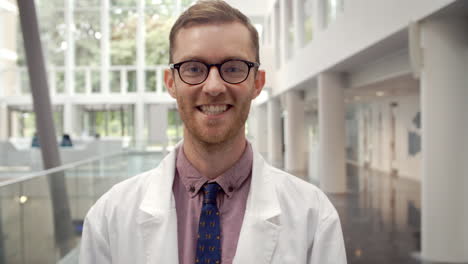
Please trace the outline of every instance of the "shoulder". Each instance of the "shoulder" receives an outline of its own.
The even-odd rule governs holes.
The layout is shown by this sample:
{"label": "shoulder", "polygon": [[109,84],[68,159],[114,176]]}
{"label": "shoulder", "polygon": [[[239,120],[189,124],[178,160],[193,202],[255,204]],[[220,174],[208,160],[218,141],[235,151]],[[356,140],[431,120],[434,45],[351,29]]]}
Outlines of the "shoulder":
{"label": "shoulder", "polygon": [[112,218],[117,212],[118,214],[120,208],[124,208],[129,209],[136,208],[143,198],[148,188],[149,183],[152,177],[156,177],[160,173],[158,168],[156,168],[137,175],[116,184],[100,197],[90,209],[86,217],[89,221],[94,218],[101,219]]}
{"label": "shoulder", "polygon": [[322,220],[329,218],[339,218],[335,208],[330,201],[325,193],[316,186],[298,177],[276,168],[268,164],[265,164],[264,171],[264,177],[267,177],[269,181],[271,181],[274,187],[278,198],[281,203],[290,205],[298,210],[302,210],[311,212]]}

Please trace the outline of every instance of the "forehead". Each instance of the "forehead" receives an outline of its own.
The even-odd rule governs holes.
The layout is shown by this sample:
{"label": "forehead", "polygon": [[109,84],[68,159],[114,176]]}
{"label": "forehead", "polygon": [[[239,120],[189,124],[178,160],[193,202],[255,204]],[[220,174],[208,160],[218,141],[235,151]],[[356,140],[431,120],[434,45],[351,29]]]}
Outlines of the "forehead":
{"label": "forehead", "polygon": [[174,62],[178,62],[190,59],[197,59],[205,61],[209,63],[216,63],[229,58],[238,58],[252,61],[255,60],[255,53],[249,31],[246,26],[238,22],[231,23],[211,24],[194,25],[180,29],[175,38],[175,44],[173,52],[173,56]]}

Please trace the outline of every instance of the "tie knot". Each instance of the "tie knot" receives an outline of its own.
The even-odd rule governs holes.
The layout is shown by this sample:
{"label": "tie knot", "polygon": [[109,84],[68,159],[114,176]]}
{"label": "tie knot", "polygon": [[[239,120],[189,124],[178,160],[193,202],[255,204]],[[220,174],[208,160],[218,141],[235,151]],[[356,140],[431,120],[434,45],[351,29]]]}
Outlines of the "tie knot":
{"label": "tie knot", "polygon": [[216,204],[216,199],[218,191],[222,189],[221,188],[217,183],[208,183],[203,186],[204,198],[204,203],[207,204]]}

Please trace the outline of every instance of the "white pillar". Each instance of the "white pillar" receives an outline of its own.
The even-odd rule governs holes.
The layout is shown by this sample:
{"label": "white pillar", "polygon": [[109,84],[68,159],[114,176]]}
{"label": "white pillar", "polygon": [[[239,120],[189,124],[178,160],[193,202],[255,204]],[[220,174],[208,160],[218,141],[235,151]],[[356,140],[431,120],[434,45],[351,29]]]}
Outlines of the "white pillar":
{"label": "white pillar", "polygon": [[305,15],[304,11],[303,0],[293,0],[293,8],[294,30],[294,48],[296,51],[302,48],[303,45],[305,41],[305,32],[304,25]]}
{"label": "white pillar", "polygon": [[154,105],[149,105],[148,116],[148,133],[149,143],[154,144],[161,144],[166,146],[168,142],[167,132],[168,122],[168,105],[158,105],[152,104]]}
{"label": "white pillar", "polygon": [[66,42],[67,46],[65,54],[66,54],[65,63],[65,93],[68,97],[74,93],[75,74],[74,70],[75,66],[75,47],[74,34],[75,30],[74,19],[74,0],[67,0],[65,4],[66,8],[65,11],[66,29]]}
{"label": "white pillar", "polygon": [[279,33],[280,48],[281,64],[280,68],[286,62],[287,62],[289,54],[288,55],[289,47],[289,41],[288,20],[288,12],[287,7],[288,9],[287,1],[289,0],[279,0],[280,6],[279,4],[280,10],[280,16],[279,20],[280,24],[280,35]]}
{"label": "white pillar", "polygon": [[275,65],[275,69],[278,69],[281,65],[281,46],[282,44],[281,39],[281,35],[280,30],[281,32],[280,5],[277,3],[275,3],[272,16],[272,21],[271,21],[273,29],[272,32],[272,38],[274,51],[276,55],[274,61]]}
{"label": "white pillar", "polygon": [[267,124],[268,128],[268,134],[267,132],[268,142],[267,150],[268,154],[268,161],[274,166],[279,168],[283,168],[283,163],[282,150],[283,142],[281,130],[282,129],[281,122],[281,112],[280,103],[277,98],[270,98],[267,104],[267,116],[268,120]]}
{"label": "white pillar", "polygon": [[305,104],[300,92],[294,91],[290,91],[285,94],[285,109],[286,111],[284,123],[285,139],[285,170],[294,174],[305,176],[306,164],[306,160],[305,155],[306,151],[305,136],[305,115],[304,108]]}
{"label": "white pillar", "polygon": [[468,262],[468,151],[468,121],[467,117],[468,109],[468,79],[467,75],[468,63],[466,55],[468,50],[468,35],[466,30],[468,26],[466,19],[453,17],[428,20],[423,22],[421,26],[423,53],[423,63],[421,79],[422,151],[422,257],[430,261],[439,262],[452,262],[457,263]]}
{"label": "white pillar", "polygon": [[253,141],[252,143],[256,149],[258,151],[263,154],[266,154],[268,150],[267,147],[267,112],[266,105],[264,104],[262,105],[252,106],[252,110],[249,116],[249,129],[253,135]]}
{"label": "white pillar", "polygon": [[75,135],[74,127],[75,123],[75,118],[74,107],[71,102],[67,101],[68,102],[65,102],[63,110],[63,133],[69,134],[73,136]]}
{"label": "white pillar", "polygon": [[145,17],[144,11],[145,9],[145,0],[138,0],[138,5],[137,9],[138,15],[137,34],[136,38],[137,48],[136,52],[137,54],[137,92],[139,95],[135,107],[135,138],[137,142],[137,146],[144,146],[147,142],[146,143],[145,132],[144,120],[145,112],[145,106],[143,98],[145,91],[145,30],[146,32],[144,19]]}
{"label": "white pillar", "polygon": [[319,100],[318,98],[319,111],[319,168],[320,186],[325,192],[338,193],[342,193],[346,191],[345,139],[345,116],[344,93],[344,86],[341,74],[335,73],[321,73],[318,78]]}
{"label": "white pillar", "polygon": [[136,39],[137,47],[136,51],[137,59],[137,92],[141,97],[145,91],[145,29],[145,0],[138,0],[138,10],[137,8],[138,15],[137,30]]}
{"label": "white pillar", "polygon": [[319,182],[319,146],[318,148],[319,143],[318,134],[317,135],[318,127],[318,114],[316,109],[309,113],[306,117],[309,121],[310,126],[310,130],[307,130],[308,134],[308,149],[309,147],[308,154],[309,152],[308,161],[308,180],[315,184]]}
{"label": "white pillar", "polygon": [[4,141],[8,139],[8,128],[9,130],[8,121],[8,117],[9,119],[7,105],[3,102],[1,102],[0,105],[0,141]]}
{"label": "white pillar", "polygon": [[109,81],[110,59],[110,0],[101,0],[101,43],[100,41],[101,47],[101,52],[100,50],[101,58],[101,88],[100,93],[105,94],[109,94]]}
{"label": "white pillar", "polygon": [[313,34],[315,39],[315,37],[317,32],[323,31],[325,23],[325,14],[326,10],[325,5],[325,1],[318,1],[318,0],[313,2],[313,12],[312,10],[313,18]]}

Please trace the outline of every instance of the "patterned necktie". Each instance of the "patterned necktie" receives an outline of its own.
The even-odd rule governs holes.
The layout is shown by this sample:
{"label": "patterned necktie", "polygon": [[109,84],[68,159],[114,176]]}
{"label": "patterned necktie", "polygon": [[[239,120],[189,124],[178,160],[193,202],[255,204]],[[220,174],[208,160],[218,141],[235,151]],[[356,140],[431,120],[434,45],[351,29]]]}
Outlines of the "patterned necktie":
{"label": "patterned necktie", "polygon": [[217,264],[221,263],[221,241],[220,243],[221,230],[219,212],[216,202],[217,193],[222,189],[217,183],[208,183],[203,186],[204,196],[203,204],[199,221],[198,238],[197,243],[195,263],[206,264]]}

